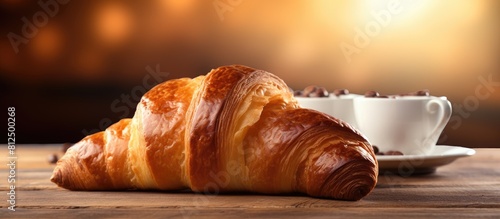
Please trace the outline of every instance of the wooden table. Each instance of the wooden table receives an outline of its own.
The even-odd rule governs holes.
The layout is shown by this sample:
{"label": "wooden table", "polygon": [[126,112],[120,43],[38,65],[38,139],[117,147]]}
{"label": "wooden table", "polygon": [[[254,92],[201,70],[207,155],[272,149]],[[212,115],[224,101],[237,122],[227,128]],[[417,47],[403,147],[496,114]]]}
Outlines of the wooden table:
{"label": "wooden table", "polygon": [[2,205],[0,211],[0,218],[101,218],[187,218],[191,217],[220,218],[248,217],[253,218],[309,218],[313,217],[324,218],[360,218],[373,217],[384,218],[388,217],[407,218],[463,218],[467,217],[500,218],[500,149],[478,149],[475,156],[459,159],[453,163],[439,168],[435,174],[406,177],[391,175],[380,175],[378,184],[374,191],[362,200],[355,202],[330,200],[299,196],[270,196],[246,194],[231,194],[212,196],[182,192],[171,193],[155,192],[75,192],[59,188],[49,181],[54,165],[48,163],[47,156],[55,152],[62,156],[61,145],[17,145],[16,152],[16,205],[15,212],[8,210],[9,203],[4,200],[9,199],[8,167],[7,145],[1,145],[0,170],[0,185]]}

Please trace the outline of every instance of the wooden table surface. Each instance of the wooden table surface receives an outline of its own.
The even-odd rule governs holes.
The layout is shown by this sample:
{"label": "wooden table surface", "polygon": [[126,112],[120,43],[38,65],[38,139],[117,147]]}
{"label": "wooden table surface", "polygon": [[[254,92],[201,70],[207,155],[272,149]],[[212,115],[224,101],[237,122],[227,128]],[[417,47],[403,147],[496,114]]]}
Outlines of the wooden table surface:
{"label": "wooden table surface", "polygon": [[16,207],[14,212],[8,209],[9,190],[8,174],[9,163],[7,145],[1,145],[0,185],[2,205],[0,211],[0,218],[121,218],[188,218],[192,217],[211,218],[232,218],[237,217],[260,218],[333,218],[363,218],[370,217],[385,218],[389,217],[404,218],[464,218],[469,217],[500,218],[500,149],[476,149],[477,153],[471,157],[461,158],[450,164],[439,168],[432,174],[406,177],[391,175],[380,175],[378,183],[373,192],[361,200],[355,202],[320,199],[302,196],[270,196],[250,194],[227,194],[212,196],[183,192],[168,193],[164,192],[141,192],[137,191],[117,192],[75,192],[59,188],[49,181],[54,165],[49,163],[47,157],[54,152],[62,156],[61,145],[16,145]]}

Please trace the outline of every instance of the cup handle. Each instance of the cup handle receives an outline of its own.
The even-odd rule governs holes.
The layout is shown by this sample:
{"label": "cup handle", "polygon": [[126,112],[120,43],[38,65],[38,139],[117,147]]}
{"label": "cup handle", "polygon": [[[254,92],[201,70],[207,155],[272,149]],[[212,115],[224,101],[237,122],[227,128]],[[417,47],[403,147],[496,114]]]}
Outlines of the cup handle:
{"label": "cup handle", "polygon": [[451,115],[452,108],[451,104],[447,99],[443,98],[437,98],[430,101],[426,104],[426,109],[428,113],[433,114],[437,114],[436,124],[433,129],[425,140],[424,143],[436,144],[441,133],[443,131],[449,120]]}

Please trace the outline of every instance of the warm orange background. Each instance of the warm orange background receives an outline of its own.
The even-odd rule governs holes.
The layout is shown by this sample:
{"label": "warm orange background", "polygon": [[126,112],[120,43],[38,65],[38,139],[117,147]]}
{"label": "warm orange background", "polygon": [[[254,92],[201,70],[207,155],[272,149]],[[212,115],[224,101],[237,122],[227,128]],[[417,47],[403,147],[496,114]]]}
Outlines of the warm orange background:
{"label": "warm orange background", "polygon": [[[317,0],[277,1],[255,0],[219,0],[93,1],[71,0],[66,4],[52,4],[55,0],[39,1],[48,3],[44,6],[29,0],[0,0],[0,75],[1,107],[15,106],[17,110],[17,142],[22,143],[54,143],[79,141],[85,133],[102,129],[124,117],[132,117],[137,98],[144,90],[143,80],[148,74],[147,67],[169,73],[164,79],[195,76],[206,73],[212,68],[228,64],[243,64],[273,72],[287,82],[292,88],[299,89],[312,84],[324,86],[328,89],[345,88],[356,94],[375,89],[384,94],[402,93],[427,88],[433,95],[447,96],[454,105],[455,111],[440,143],[473,147],[500,147],[500,1],[490,0],[467,1],[463,0],[434,1],[428,0],[377,1],[373,0],[343,1]],[[348,44],[358,49],[346,58],[339,46]],[[36,27],[36,33],[31,32],[32,36],[22,35],[27,21]],[[372,33],[360,44],[357,30]],[[13,46],[12,34],[22,37],[26,40]],[[380,22],[373,14],[391,15]],[[399,13],[390,13],[394,3]],[[121,98],[129,96],[128,102]],[[486,87],[487,80],[493,81]]]}

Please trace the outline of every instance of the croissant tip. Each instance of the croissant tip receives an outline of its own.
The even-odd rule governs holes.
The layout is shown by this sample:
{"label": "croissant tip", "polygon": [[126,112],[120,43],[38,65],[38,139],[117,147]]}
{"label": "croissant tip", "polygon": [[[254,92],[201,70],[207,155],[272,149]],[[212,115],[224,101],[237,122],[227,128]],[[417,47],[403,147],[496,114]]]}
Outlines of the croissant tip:
{"label": "croissant tip", "polygon": [[55,169],[50,179],[50,181],[58,185],[60,185],[61,179],[61,172],[58,168],[56,169]]}
{"label": "croissant tip", "polygon": [[332,178],[318,190],[316,191],[317,195],[324,197],[328,197],[341,200],[357,201],[368,195],[374,188],[376,186],[378,170],[375,164],[367,160],[363,160],[361,161],[357,161],[349,162],[338,168],[332,174]]}
{"label": "croissant tip", "polygon": [[67,189],[73,190],[72,186],[73,185],[69,183],[67,178],[64,177],[63,171],[59,168],[56,167],[50,179],[51,182],[56,184],[59,187]]}

